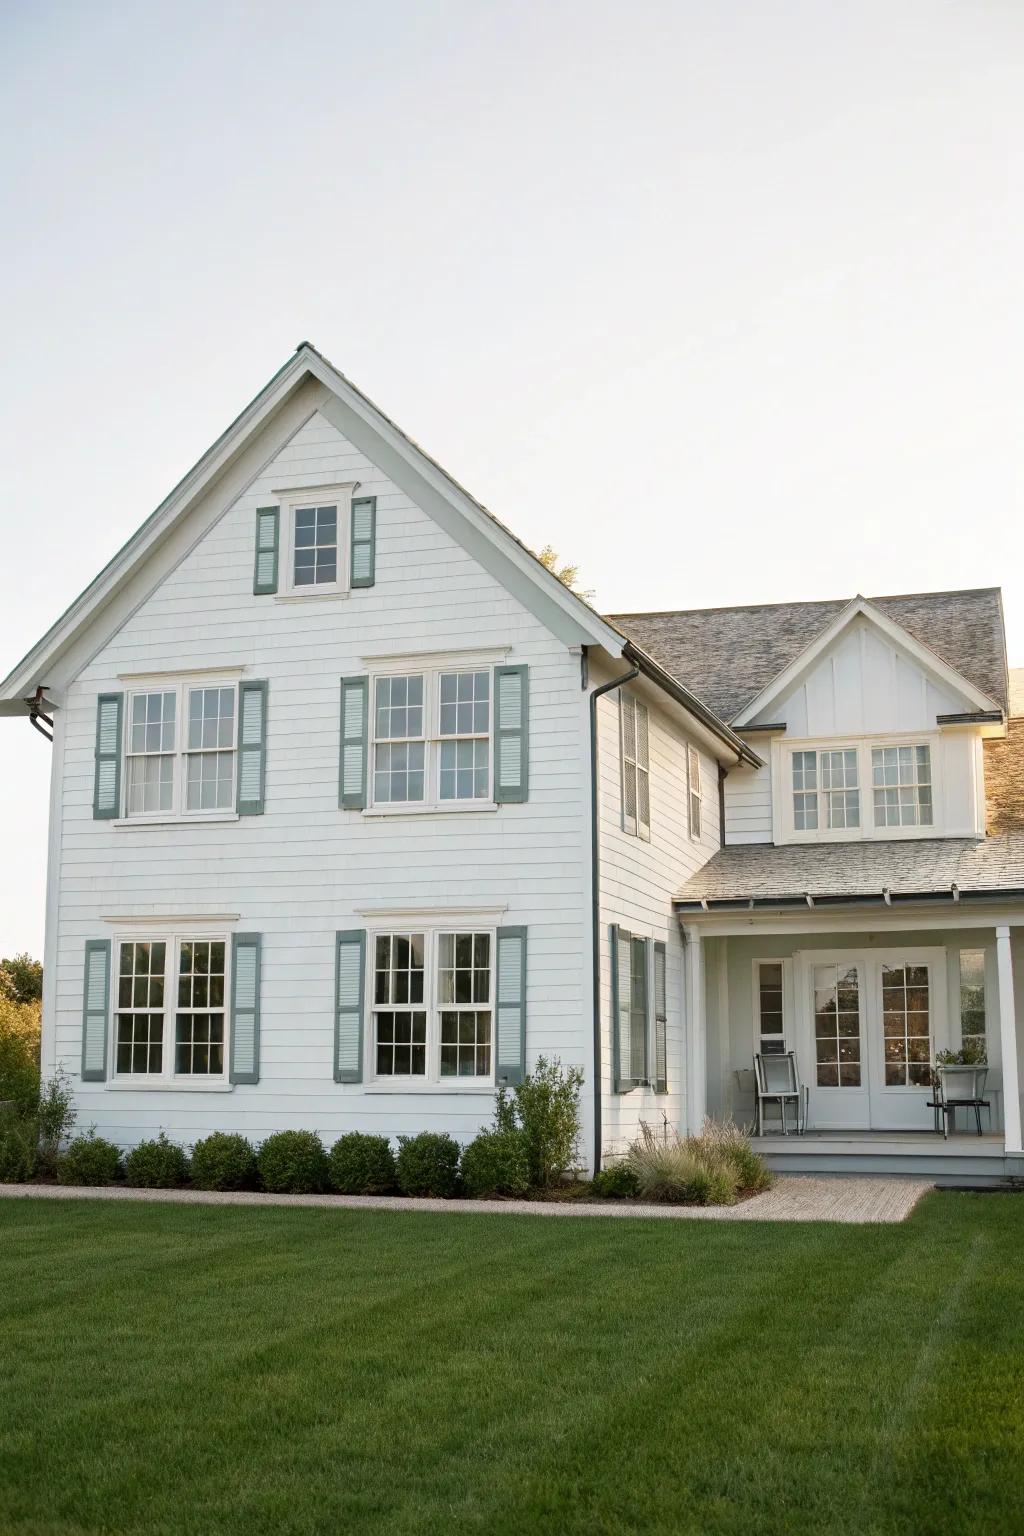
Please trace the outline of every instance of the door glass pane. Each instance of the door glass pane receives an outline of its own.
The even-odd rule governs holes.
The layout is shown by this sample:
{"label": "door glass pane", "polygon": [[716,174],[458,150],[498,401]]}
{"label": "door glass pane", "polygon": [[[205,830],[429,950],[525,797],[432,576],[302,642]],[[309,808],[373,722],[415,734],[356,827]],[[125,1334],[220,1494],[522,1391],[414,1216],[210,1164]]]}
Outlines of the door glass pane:
{"label": "door glass pane", "polygon": [[857,967],[828,964],[813,967],[816,1074],[817,1087],[861,1087],[861,1054],[859,996],[859,974]]}
{"label": "door glass pane", "polygon": [[930,1079],[930,1001],[928,967],[903,964],[882,966],[882,979],[884,1078],[886,1087],[928,1087]]}

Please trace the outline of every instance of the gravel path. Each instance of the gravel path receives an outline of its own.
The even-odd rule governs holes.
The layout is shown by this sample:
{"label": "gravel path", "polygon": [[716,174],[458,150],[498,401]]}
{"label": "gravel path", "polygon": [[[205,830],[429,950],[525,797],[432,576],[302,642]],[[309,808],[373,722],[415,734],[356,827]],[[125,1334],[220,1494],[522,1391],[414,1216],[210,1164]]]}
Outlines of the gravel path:
{"label": "gravel path", "polygon": [[225,1193],[188,1190],[150,1190],[119,1187],[99,1188],[0,1184],[0,1198],[36,1198],[62,1200],[94,1200],[246,1206],[271,1205],[321,1208],[398,1211],[408,1213],[476,1213],[519,1214],[549,1217],[593,1217],[764,1221],[824,1221],[850,1223],[893,1223],[903,1221],[933,1184],[923,1179],[876,1177],[780,1177],[772,1190],[732,1207],[691,1207],[574,1201],[542,1202],[515,1200],[453,1200],[325,1195],[271,1195],[260,1193]]}

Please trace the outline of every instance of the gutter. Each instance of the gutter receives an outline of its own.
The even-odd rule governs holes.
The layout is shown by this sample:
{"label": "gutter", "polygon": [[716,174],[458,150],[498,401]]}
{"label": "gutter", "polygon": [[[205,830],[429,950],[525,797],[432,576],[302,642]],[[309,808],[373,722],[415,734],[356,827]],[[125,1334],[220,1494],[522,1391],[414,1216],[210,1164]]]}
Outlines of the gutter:
{"label": "gutter", "polygon": [[591,879],[593,1034],[594,1173],[599,1172],[601,1165],[602,1129],[602,1092],[600,954],[600,877],[597,701],[603,695],[617,689],[635,679],[641,670],[638,665],[633,665],[630,671],[591,690],[589,702],[590,722],[591,838]]}
{"label": "gutter", "polygon": [[623,646],[623,658],[634,665],[633,677],[640,672],[680,704],[696,718],[720,741],[726,745],[736,754],[737,764],[744,763],[756,768],[764,766],[764,762],[752,748],[699,699],[680,683],[647,653],[627,639]]}
{"label": "gutter", "polygon": [[707,914],[715,912],[793,908],[847,907],[873,905],[893,906],[911,904],[960,904],[973,901],[992,902],[1024,899],[1024,887],[996,887],[965,891],[954,882],[949,889],[914,892],[894,892],[888,889],[870,893],[832,894],[813,895],[806,893],[769,896],[714,898],[707,897],[673,901],[673,910],[679,914]]}

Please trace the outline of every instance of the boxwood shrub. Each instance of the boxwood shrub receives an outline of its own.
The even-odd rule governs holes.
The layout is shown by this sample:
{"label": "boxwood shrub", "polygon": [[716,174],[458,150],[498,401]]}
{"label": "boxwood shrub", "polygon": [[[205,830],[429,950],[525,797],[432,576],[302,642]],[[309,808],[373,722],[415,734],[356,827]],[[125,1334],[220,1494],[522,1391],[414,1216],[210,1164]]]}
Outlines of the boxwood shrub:
{"label": "boxwood shrub", "polygon": [[636,1173],[625,1161],[612,1164],[596,1173],[592,1181],[591,1190],[594,1196],[600,1199],[618,1199],[635,1197],[639,1191],[639,1184]]}
{"label": "boxwood shrub", "polygon": [[189,1162],[187,1155],[181,1147],[169,1141],[162,1130],[156,1139],[142,1141],[128,1153],[125,1162],[126,1182],[131,1186],[145,1188],[175,1188],[183,1186],[188,1180]]}
{"label": "boxwood shrub", "polygon": [[396,1185],[396,1165],[389,1138],[385,1136],[351,1132],[339,1138],[332,1147],[329,1156],[331,1188],[338,1193],[349,1195],[382,1195],[393,1191]]}
{"label": "boxwood shrub", "polygon": [[263,1188],[272,1193],[320,1193],[328,1186],[329,1165],[327,1154],[318,1135],[309,1131],[288,1130],[273,1134],[262,1143],[257,1154],[257,1164]]}
{"label": "boxwood shrub", "polygon": [[399,1137],[399,1150],[396,1162],[397,1183],[402,1193],[411,1196],[449,1197],[455,1194],[458,1186],[460,1148],[458,1143],[447,1133],[424,1132],[412,1137]]}
{"label": "boxwood shrub", "polygon": [[520,1130],[484,1130],[462,1151],[461,1174],[465,1193],[472,1198],[489,1198],[495,1196],[523,1196],[530,1188],[530,1152],[524,1133]]}
{"label": "boxwood shrub", "polygon": [[191,1163],[191,1181],[197,1189],[222,1191],[250,1190],[256,1186],[258,1175],[255,1149],[245,1137],[238,1134],[216,1132],[196,1142],[192,1150]]}
{"label": "boxwood shrub", "polygon": [[122,1170],[120,1149],[91,1130],[85,1134],[74,1138],[65,1153],[57,1159],[57,1182],[66,1185],[93,1186],[104,1186],[114,1183],[120,1177]]}

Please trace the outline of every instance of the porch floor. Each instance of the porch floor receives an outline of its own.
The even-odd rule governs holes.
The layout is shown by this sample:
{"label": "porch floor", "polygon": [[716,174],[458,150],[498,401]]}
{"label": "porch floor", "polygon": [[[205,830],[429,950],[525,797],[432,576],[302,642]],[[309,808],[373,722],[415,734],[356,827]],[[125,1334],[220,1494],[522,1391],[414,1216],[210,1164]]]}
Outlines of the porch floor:
{"label": "porch floor", "polygon": [[1024,1155],[1007,1153],[1002,1133],[952,1134],[947,1139],[933,1133],[914,1131],[867,1131],[809,1130],[804,1136],[773,1134],[752,1138],[752,1145],[775,1171],[788,1173],[904,1176],[929,1178],[938,1185],[996,1186],[1024,1177]]}

